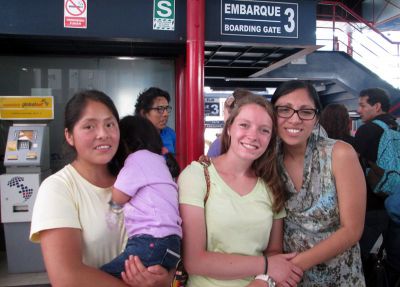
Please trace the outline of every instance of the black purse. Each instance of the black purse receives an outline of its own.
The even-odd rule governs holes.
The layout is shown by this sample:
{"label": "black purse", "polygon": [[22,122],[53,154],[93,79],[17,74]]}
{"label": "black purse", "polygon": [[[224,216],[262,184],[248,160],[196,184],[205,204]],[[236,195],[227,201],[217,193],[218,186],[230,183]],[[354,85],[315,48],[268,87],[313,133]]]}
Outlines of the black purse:
{"label": "black purse", "polygon": [[368,259],[367,258],[366,266],[364,266],[364,274],[366,282],[366,287],[395,287],[389,285],[385,264],[384,247],[382,243],[377,254],[371,253]]}

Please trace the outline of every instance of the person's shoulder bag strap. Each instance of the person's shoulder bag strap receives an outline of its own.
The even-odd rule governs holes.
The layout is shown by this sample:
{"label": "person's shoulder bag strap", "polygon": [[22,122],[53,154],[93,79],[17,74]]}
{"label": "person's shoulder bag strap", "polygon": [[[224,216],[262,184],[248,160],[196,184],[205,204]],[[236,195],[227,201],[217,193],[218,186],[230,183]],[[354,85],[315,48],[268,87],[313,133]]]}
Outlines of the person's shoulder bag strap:
{"label": "person's shoulder bag strap", "polygon": [[204,205],[207,201],[209,196],[210,190],[210,177],[209,173],[208,168],[211,164],[211,161],[209,157],[205,155],[201,155],[199,158],[198,162],[203,166],[204,175],[206,183],[206,188],[207,186],[206,193],[204,199]]}

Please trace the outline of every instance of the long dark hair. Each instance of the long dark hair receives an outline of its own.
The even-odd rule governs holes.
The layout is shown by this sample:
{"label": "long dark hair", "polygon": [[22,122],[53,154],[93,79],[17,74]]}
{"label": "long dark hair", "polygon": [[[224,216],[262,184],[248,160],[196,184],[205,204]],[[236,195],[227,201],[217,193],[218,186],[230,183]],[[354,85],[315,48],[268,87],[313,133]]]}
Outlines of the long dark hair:
{"label": "long dark hair", "polygon": [[[119,121],[119,115],[117,110],[111,98],[103,92],[96,90],[84,90],[76,93],[67,103],[65,108],[64,117],[64,127],[71,135],[73,132],[73,130],[77,122],[81,119],[83,111],[84,111],[89,101],[98,102],[104,104],[111,112],[117,121]],[[111,174],[116,175],[119,171],[121,167],[118,163],[117,157],[120,157],[121,151],[121,146],[119,145],[116,155],[114,155],[113,159],[108,163],[108,167]],[[76,158],[77,154],[75,148],[67,143],[65,145],[67,153],[67,156],[71,162]]]}
{"label": "long dark hair", "polygon": [[[121,143],[124,148],[124,152],[119,159],[119,161],[122,165],[128,155],[139,150],[146,150],[161,155],[163,144],[159,132],[151,122],[147,118],[137,115],[133,116],[129,115],[120,120],[120,129]],[[180,170],[177,162],[171,153],[167,153],[165,156],[167,165],[171,173],[172,177],[178,177]]]}
{"label": "long dark hair", "polygon": [[325,130],[330,138],[334,139],[347,140],[350,135],[350,119],[347,108],[342,104],[330,104],[325,107],[320,116],[319,123]]}
{"label": "long dark hair", "polygon": [[251,104],[255,104],[263,108],[267,112],[271,119],[273,124],[271,134],[270,142],[266,150],[258,159],[254,160],[251,167],[257,176],[262,178],[271,191],[274,197],[273,204],[273,210],[278,211],[282,209],[286,198],[285,197],[284,186],[278,174],[277,159],[277,125],[276,127],[277,120],[272,106],[264,97],[250,94],[237,102],[231,112],[230,116],[226,122],[222,133],[221,142],[221,155],[227,152],[230,146],[230,136],[227,134],[229,129],[240,112],[243,106]]}

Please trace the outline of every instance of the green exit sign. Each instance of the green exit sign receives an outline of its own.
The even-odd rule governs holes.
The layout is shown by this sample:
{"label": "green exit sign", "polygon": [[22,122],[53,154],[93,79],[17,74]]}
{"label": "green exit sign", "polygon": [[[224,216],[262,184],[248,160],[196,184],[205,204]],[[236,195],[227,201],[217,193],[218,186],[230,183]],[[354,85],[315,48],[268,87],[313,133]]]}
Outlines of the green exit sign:
{"label": "green exit sign", "polygon": [[175,0],[154,0],[153,13],[153,30],[161,30],[174,31],[175,25]]}

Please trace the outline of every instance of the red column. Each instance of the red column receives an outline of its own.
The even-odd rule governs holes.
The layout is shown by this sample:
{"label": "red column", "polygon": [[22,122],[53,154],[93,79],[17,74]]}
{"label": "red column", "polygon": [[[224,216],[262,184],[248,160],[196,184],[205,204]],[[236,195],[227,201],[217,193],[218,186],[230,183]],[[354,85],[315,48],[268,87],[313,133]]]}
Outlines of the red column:
{"label": "red column", "polygon": [[175,79],[176,105],[175,110],[176,132],[176,158],[182,170],[187,164],[187,150],[185,142],[187,129],[186,124],[185,93],[185,55],[182,55],[176,59],[175,66]]}
{"label": "red column", "polygon": [[205,12],[205,0],[187,0],[187,31],[186,54],[186,92],[185,96],[186,100],[186,132],[185,143],[187,147],[187,164],[193,160],[197,160],[200,155],[204,153],[204,99],[203,94],[204,72],[204,34]]}

